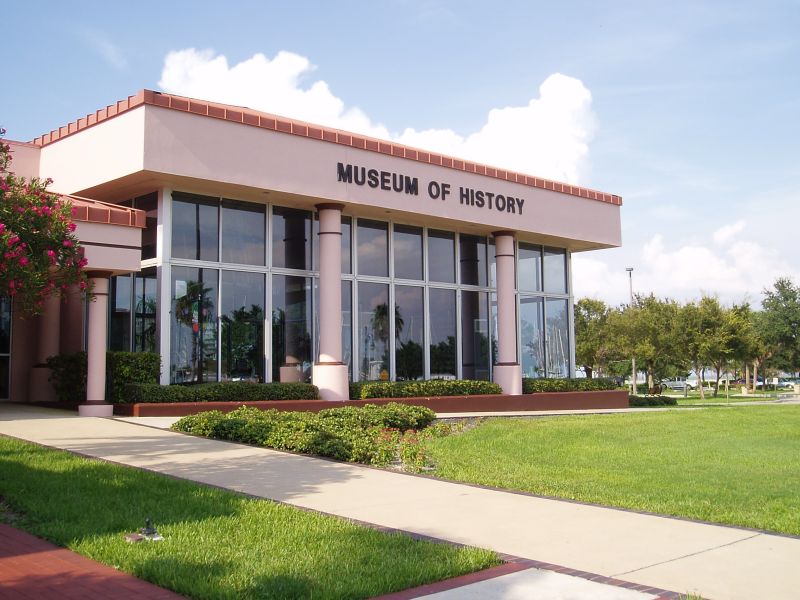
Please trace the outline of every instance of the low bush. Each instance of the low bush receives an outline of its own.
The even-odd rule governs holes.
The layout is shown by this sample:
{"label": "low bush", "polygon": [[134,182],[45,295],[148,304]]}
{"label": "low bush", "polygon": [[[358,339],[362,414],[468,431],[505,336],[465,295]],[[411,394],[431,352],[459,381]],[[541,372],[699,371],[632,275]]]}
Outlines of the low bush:
{"label": "low bush", "polygon": [[130,384],[126,387],[124,396],[121,402],[132,403],[214,402],[240,402],[251,401],[319,399],[318,387],[305,383],[284,383],[216,382],[191,385],[177,385],[161,386],[157,384]]}
{"label": "low bush", "polygon": [[[383,466],[399,458],[406,458],[408,470],[421,470],[428,460],[420,441],[426,437],[425,428],[434,420],[435,414],[429,408],[390,403],[382,406],[368,404],[362,407],[343,407],[322,410],[318,413],[263,410],[251,407],[241,407],[227,414],[211,411],[181,418],[172,426],[175,430],[208,437],[327,457],[354,462]],[[431,435],[442,435],[441,428],[431,428]]]}
{"label": "low bush", "polygon": [[677,406],[677,399],[672,397],[662,396],[629,396],[629,407],[647,407],[670,406]]}
{"label": "low bush", "polygon": [[611,390],[616,389],[616,382],[610,378],[523,378],[522,383],[522,390],[524,394],[548,392],[600,391]]}
{"label": "low bush", "polygon": [[[157,384],[160,374],[161,362],[160,355],[155,353],[108,351],[106,357],[107,400],[116,403],[125,401],[127,384]],[[60,401],[65,402],[79,402],[86,399],[87,352],[58,354],[47,359],[47,365],[51,370],[50,380]]]}
{"label": "low bush", "polygon": [[447,396],[502,394],[502,389],[499,384],[486,381],[474,380],[435,380],[405,381],[370,381],[351,384],[351,398],[357,399]]}

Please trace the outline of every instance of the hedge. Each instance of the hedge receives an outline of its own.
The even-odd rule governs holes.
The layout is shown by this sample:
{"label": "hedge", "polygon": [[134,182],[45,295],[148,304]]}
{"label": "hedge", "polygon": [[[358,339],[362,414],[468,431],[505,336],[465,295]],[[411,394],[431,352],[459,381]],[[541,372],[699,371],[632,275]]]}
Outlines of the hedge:
{"label": "hedge", "polygon": [[[417,470],[425,465],[425,458],[421,450],[419,433],[435,419],[435,413],[429,408],[391,403],[382,406],[368,404],[362,407],[343,407],[322,410],[318,413],[304,412],[285,412],[247,407],[241,407],[231,412],[210,411],[184,417],[173,424],[172,429],[201,436],[329,457],[337,459],[376,465],[385,465],[400,457],[406,457],[411,470]],[[449,431],[448,426],[431,428],[427,436],[444,435]]]}
{"label": "hedge", "polygon": [[616,382],[610,378],[523,378],[522,383],[522,390],[524,394],[548,392],[600,391],[611,390],[616,389]]}
{"label": "hedge", "polygon": [[[107,400],[114,403],[124,402],[127,385],[132,383],[145,384],[157,383],[160,375],[161,362],[160,355],[153,353],[108,351],[106,357]],[[47,365],[51,370],[50,380],[60,401],[67,402],[78,402],[86,400],[87,360],[86,351],[77,353],[61,354],[47,359]]]}
{"label": "hedge", "polygon": [[130,384],[126,385],[124,403],[164,403],[187,402],[230,402],[284,400],[310,400],[319,399],[319,392],[316,386],[306,383],[276,383],[226,382],[215,382],[202,384],[186,385]]}
{"label": "hedge", "polygon": [[677,406],[677,399],[672,397],[662,396],[637,396],[629,395],[629,407],[647,407],[670,406]]}
{"label": "hedge", "polygon": [[499,384],[486,381],[474,380],[436,380],[404,381],[369,381],[353,383],[350,386],[350,399],[391,398],[480,395],[495,394],[502,394],[502,389]]}

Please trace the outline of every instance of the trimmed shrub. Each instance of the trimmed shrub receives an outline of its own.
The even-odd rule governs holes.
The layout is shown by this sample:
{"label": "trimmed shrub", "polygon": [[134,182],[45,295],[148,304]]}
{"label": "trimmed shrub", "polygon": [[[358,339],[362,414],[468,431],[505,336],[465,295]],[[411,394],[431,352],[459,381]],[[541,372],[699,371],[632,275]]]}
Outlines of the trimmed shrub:
{"label": "trimmed shrub", "polygon": [[[422,380],[416,381],[360,382],[356,389],[359,399],[384,398],[427,397],[436,396],[451,396],[501,394],[503,389],[498,384],[486,381],[472,380]],[[354,390],[351,385],[351,395]]]}
{"label": "trimmed shrub", "polygon": [[629,396],[629,407],[647,407],[670,406],[677,406],[677,399],[675,398],[664,396]]}
{"label": "trimmed shrub", "polygon": [[[127,385],[133,383],[147,384],[158,382],[160,371],[160,356],[154,353],[136,352],[116,352],[108,351],[106,355],[107,400],[118,404],[125,401]],[[50,380],[60,401],[67,402],[79,402],[86,399],[87,352],[61,354],[47,358],[47,365],[51,370]]]}
{"label": "trimmed shrub", "polygon": [[617,388],[616,383],[612,378],[523,378],[522,383],[522,390],[524,394],[548,392],[598,391],[612,390]]}
{"label": "trimmed shrub", "polygon": [[132,403],[214,402],[237,402],[254,401],[319,399],[318,387],[305,383],[284,383],[216,382],[202,384],[161,386],[157,384],[131,384],[126,387],[123,402]]}

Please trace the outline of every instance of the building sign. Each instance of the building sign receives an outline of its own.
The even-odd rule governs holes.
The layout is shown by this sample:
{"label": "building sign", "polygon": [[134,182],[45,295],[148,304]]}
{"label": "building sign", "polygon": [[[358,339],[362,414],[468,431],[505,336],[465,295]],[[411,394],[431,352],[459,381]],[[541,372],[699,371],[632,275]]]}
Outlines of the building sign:
{"label": "building sign", "polygon": [[488,210],[522,215],[525,199],[517,197],[461,186],[455,192],[449,183],[436,181],[425,182],[421,186],[418,178],[398,173],[338,162],[337,167],[337,181],[395,193],[419,196],[421,189],[430,199],[444,201],[457,196],[460,204]]}

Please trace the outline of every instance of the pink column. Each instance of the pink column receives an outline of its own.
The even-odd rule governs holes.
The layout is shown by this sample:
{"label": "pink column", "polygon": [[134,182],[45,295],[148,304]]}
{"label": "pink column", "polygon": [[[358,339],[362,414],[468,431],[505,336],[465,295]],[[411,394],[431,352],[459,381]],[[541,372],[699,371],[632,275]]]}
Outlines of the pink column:
{"label": "pink column", "polygon": [[320,389],[320,397],[324,400],[344,401],[349,399],[349,391],[347,365],[342,362],[341,274],[341,212],[344,206],[337,204],[321,204],[317,206],[319,213],[319,265],[319,359],[313,366],[312,377],[313,383]]}
{"label": "pink column", "polygon": [[110,273],[99,271],[89,273],[92,286],[93,299],[89,302],[88,311],[87,358],[88,369],[87,374],[87,393],[86,402],[79,406],[79,416],[107,417],[113,415],[113,406],[105,402],[106,371],[107,331],[109,281]]}
{"label": "pink column", "polygon": [[60,348],[60,297],[52,296],[45,300],[42,314],[37,318],[38,326],[36,352],[36,362],[30,372],[29,377],[29,402],[49,402],[57,400],[55,393],[49,379],[51,371],[46,365],[47,358],[59,354]]}
{"label": "pink column", "polygon": [[505,394],[522,394],[522,387],[521,368],[517,360],[517,326],[515,288],[515,274],[514,233],[509,231],[494,232],[496,255],[497,293],[498,360],[493,369],[493,378],[496,383],[500,384]]}

